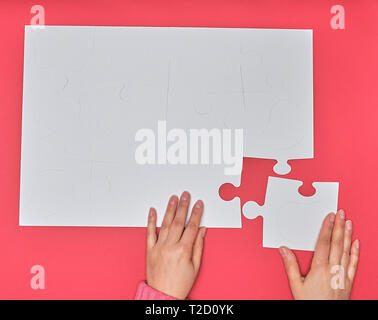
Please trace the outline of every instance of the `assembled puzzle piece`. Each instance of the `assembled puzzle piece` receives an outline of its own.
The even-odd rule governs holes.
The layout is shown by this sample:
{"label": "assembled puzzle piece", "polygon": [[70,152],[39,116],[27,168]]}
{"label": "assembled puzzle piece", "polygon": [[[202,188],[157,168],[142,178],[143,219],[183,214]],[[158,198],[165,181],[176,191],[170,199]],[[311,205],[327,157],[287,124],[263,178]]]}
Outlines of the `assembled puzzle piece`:
{"label": "assembled puzzle piece", "polygon": [[304,197],[297,191],[302,184],[302,181],[273,177],[269,177],[266,193],[264,206],[259,206],[255,201],[250,201],[244,204],[243,209],[243,214],[249,219],[254,219],[259,216],[263,216],[263,247],[277,248],[284,245],[292,249],[313,251],[316,243],[318,234],[324,217],[331,212],[336,212],[337,208],[338,192],[339,182],[314,182],[313,186],[316,190],[315,195],[308,197]]}
{"label": "assembled puzzle piece", "polygon": [[[313,71],[312,48],[312,30],[302,30],[295,34],[280,34],[268,33],[261,37],[258,33],[241,35],[240,66],[240,83],[242,94],[242,111],[237,113],[234,107],[225,120],[229,127],[240,127],[244,129],[244,156],[247,157],[278,160],[273,169],[279,175],[286,175],[292,170],[287,160],[306,159],[313,158]],[[284,45],[280,42],[279,37],[285,37]],[[269,45],[270,50],[266,50]],[[279,51],[279,56],[275,53]]]}

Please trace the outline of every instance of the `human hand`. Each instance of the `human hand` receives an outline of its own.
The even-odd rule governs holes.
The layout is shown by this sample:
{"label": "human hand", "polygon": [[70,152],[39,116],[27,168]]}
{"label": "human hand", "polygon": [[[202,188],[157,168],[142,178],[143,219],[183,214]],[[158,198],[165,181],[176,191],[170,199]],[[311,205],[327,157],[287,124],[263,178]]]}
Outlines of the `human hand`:
{"label": "human hand", "polygon": [[345,221],[345,212],[340,209],[336,215],[332,213],[325,218],[319,235],[310,270],[306,276],[302,276],[294,253],[286,247],[280,247],[279,250],[283,260],[291,289],[294,299],[327,300],[344,300],[349,298],[357,268],[359,256],[359,240],[352,241],[352,220]]}
{"label": "human hand", "polygon": [[204,206],[201,200],[197,201],[193,207],[191,215],[187,225],[185,225],[190,202],[190,195],[187,191],[182,193],[180,201],[177,196],[172,196],[169,201],[161,227],[159,234],[156,233],[156,210],[151,208],[149,214],[147,232],[147,247],[146,268],[147,284],[151,287],[165,294],[178,299],[185,299],[188,295],[193,285],[198,273],[200,267],[206,228],[199,228]]}

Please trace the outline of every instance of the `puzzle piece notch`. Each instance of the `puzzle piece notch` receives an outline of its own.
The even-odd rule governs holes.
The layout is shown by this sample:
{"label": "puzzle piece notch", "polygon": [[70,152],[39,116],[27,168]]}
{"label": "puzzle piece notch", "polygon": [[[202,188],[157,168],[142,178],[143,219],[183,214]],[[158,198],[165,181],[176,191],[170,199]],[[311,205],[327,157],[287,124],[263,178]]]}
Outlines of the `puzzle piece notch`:
{"label": "puzzle piece notch", "polygon": [[298,192],[304,197],[309,197],[313,196],[316,192],[316,190],[313,184],[309,183],[305,182],[307,183],[304,183],[299,187]]}
{"label": "puzzle piece notch", "polygon": [[302,196],[298,191],[303,183],[302,181],[286,179],[274,177],[269,177],[264,206],[260,206],[255,201],[250,201],[244,204],[243,209],[244,216],[249,219],[254,219],[261,215],[264,219],[263,228],[263,247],[269,247],[276,248],[282,245],[285,245],[293,249],[304,250],[314,250],[318,233],[323,219],[329,212],[336,212],[337,207],[338,189],[338,182],[315,182],[312,184],[316,191],[314,195],[306,197]]}
{"label": "puzzle piece notch", "polygon": [[243,213],[246,218],[250,219],[254,219],[260,216],[264,216],[266,213],[266,208],[270,205],[269,199],[276,199],[276,197],[281,197],[281,194],[279,190],[279,186],[271,181],[279,181],[274,179],[288,180],[286,182],[287,187],[294,188],[299,192],[299,188],[303,185],[303,182],[297,180],[283,179],[269,176],[268,179],[264,204],[260,206],[257,202],[253,201],[249,201],[244,204],[243,209]]}
{"label": "puzzle piece notch", "polygon": [[278,161],[271,159],[249,158],[243,157],[243,168],[240,186],[235,186],[229,183],[222,184],[219,189],[219,196],[225,201],[230,201],[236,197],[246,200],[253,199],[258,203],[263,204],[264,202],[267,183],[269,175],[274,174],[273,167]]}
{"label": "puzzle piece notch", "polygon": [[248,219],[255,219],[259,216],[263,216],[264,212],[264,206],[260,206],[257,202],[253,201],[249,201],[244,204],[242,209],[244,216]]}
{"label": "puzzle piece notch", "polygon": [[235,187],[233,184],[229,183],[225,183],[219,187],[219,195],[223,201],[230,201],[234,199],[236,196],[236,194],[238,187]]}

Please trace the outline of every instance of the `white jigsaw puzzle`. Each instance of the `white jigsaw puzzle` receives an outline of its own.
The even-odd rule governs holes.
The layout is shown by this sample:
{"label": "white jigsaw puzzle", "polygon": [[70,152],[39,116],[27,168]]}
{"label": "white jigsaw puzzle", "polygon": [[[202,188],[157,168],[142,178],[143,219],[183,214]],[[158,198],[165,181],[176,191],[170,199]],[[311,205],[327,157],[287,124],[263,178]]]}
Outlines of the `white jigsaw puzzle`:
{"label": "white jigsaw puzzle", "polygon": [[314,195],[309,197],[302,196],[298,191],[299,187],[303,184],[302,181],[273,177],[269,177],[266,191],[265,202],[263,206],[259,206],[256,202],[250,201],[244,204],[243,209],[244,216],[249,219],[254,219],[259,216],[263,216],[263,247],[277,248],[284,245],[292,249],[314,251],[315,245],[322,222],[325,216],[331,212],[336,212],[338,199],[338,190],[339,186],[338,182],[315,182],[312,184],[316,191]]}
{"label": "white jigsaw puzzle", "polygon": [[[209,227],[241,227],[240,200],[224,201],[219,197],[218,190],[223,183],[240,184],[241,169],[232,175],[224,175],[227,164],[209,163],[194,166],[177,164],[138,165],[135,160],[135,149],[142,143],[134,138],[139,129],[148,129],[157,141],[159,121],[166,121],[167,144],[173,145],[178,135],[169,137],[170,130],[177,128],[189,131],[193,129],[244,129],[245,156],[273,158],[279,160],[278,172],[288,170],[279,166],[288,159],[313,157],[312,124],[312,30],[193,28],[100,27],[46,26],[42,28],[25,27],[25,46],[20,201],[20,225],[95,226],[145,226],[148,208],[155,205],[158,210],[158,225],[161,221],[168,195],[188,189],[195,199],[206,199],[203,224]],[[164,161],[165,145],[156,142],[156,152]]]}

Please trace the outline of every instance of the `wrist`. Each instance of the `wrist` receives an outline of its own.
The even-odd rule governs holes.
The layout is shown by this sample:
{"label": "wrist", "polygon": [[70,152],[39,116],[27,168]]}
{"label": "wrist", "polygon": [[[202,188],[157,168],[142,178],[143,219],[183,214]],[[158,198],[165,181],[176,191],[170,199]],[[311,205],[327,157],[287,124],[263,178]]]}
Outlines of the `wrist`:
{"label": "wrist", "polygon": [[150,286],[144,281],[141,281],[138,285],[136,294],[135,299],[136,300],[176,300],[176,298],[169,295]]}

